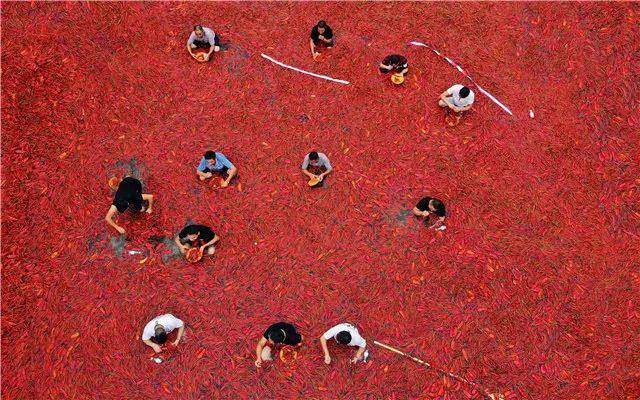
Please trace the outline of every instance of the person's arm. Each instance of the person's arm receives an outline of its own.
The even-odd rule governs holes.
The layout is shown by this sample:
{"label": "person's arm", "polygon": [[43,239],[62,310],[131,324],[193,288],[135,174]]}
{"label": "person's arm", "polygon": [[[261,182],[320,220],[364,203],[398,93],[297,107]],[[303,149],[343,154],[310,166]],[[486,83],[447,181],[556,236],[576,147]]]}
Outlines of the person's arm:
{"label": "person's arm", "polygon": [[220,154],[220,160],[223,166],[227,168],[227,179],[222,182],[221,185],[223,187],[227,187],[229,184],[232,178],[236,175],[237,171],[237,168],[224,156]]}
{"label": "person's arm", "polygon": [[204,244],[200,247],[200,250],[204,251],[205,248],[209,246],[214,244],[220,240],[219,236],[215,234],[214,233],[214,238],[210,241]]}
{"label": "person's arm", "polygon": [[210,172],[204,172],[199,169],[197,169],[197,175],[202,178],[208,178],[212,177],[212,173]]}
{"label": "person's arm", "polygon": [[228,176],[226,180],[222,182],[221,186],[223,187],[227,187],[229,184],[231,180],[237,173],[237,168],[235,167],[233,167],[227,170],[227,172]]}
{"label": "person's arm", "polygon": [[449,89],[445,90],[440,96],[440,99],[444,100],[451,95],[451,93]]}
{"label": "person's arm", "polygon": [[215,42],[215,37],[214,35],[214,40],[212,44],[210,37],[209,40],[210,48],[208,53],[206,53],[205,58],[207,60],[209,59],[211,55],[214,51],[216,47]]}
{"label": "person's arm", "polygon": [[174,346],[177,346],[179,343],[183,335],[184,331],[184,322],[183,325],[179,328],[176,340],[173,343]]}
{"label": "person's arm", "polygon": [[329,174],[333,171],[333,169],[329,163],[327,169],[327,170],[318,176],[321,178],[323,178]]}
{"label": "person's arm", "polygon": [[148,201],[148,206],[146,212],[150,214],[152,211],[153,199],[154,199],[153,195],[149,194],[142,194],[142,199]]}
{"label": "person's arm", "polygon": [[326,169],[326,171],[320,174],[319,177],[322,179],[326,176],[331,173],[333,169],[328,158],[324,157],[323,158],[323,163]]}
{"label": "person's arm", "polygon": [[116,212],[117,212],[117,207],[116,209],[115,205],[111,205],[105,217],[105,221],[114,228],[121,234],[124,234],[125,232],[124,228],[121,227],[114,222],[113,218]]}
{"label": "person's arm", "polygon": [[331,359],[327,344],[327,340],[325,339],[324,334],[320,337],[321,346],[323,350],[326,364],[330,364],[331,363]]}
{"label": "person's arm", "polygon": [[315,176],[315,175],[308,171],[309,161],[309,155],[306,155],[304,159],[301,167],[303,174],[310,178],[314,178]]}
{"label": "person's arm", "polygon": [[158,345],[152,342],[151,340],[147,339],[148,340],[143,340],[144,343],[150,347],[153,348],[156,353],[160,353],[162,350],[162,348]]}
{"label": "person's arm", "polygon": [[429,215],[429,211],[425,210],[426,211],[422,211],[416,207],[414,207],[412,211],[413,211],[413,214],[420,217],[424,217],[428,215]]}
{"label": "person's arm", "polygon": [[180,250],[180,251],[183,255],[186,251],[187,249],[187,247],[183,245],[180,239],[179,235],[177,235],[174,240],[176,244]]}
{"label": "person's arm", "polygon": [[264,347],[267,342],[266,338],[262,337],[258,343],[256,347],[256,358],[255,363],[256,367],[260,368],[262,364],[262,351]]}
{"label": "person's arm", "polygon": [[310,46],[312,57],[315,59],[317,57],[318,53],[316,53],[315,49],[315,45],[313,39],[314,38],[310,38]]}
{"label": "person's arm", "polygon": [[196,33],[192,32],[189,37],[187,43],[187,49],[191,56],[195,57],[195,55],[192,50],[192,48],[193,42],[195,38],[195,34]]}
{"label": "person's arm", "polygon": [[352,360],[352,363],[355,363],[361,360],[363,355],[365,351],[365,347],[359,347],[359,348],[354,357]]}

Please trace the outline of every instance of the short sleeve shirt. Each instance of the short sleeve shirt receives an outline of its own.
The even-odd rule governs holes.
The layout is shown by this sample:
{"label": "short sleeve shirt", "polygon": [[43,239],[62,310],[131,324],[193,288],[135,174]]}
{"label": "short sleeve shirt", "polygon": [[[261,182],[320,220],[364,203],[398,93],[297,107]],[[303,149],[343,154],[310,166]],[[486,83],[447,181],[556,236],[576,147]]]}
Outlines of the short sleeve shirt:
{"label": "short sleeve shirt", "polygon": [[403,69],[408,67],[408,62],[407,60],[404,56],[393,54],[386,57],[385,58],[382,62],[383,65],[390,66]]}
{"label": "short sleeve shirt", "polygon": [[312,162],[309,158],[309,154],[306,155],[302,164],[302,169],[306,169],[310,166],[319,167],[324,167],[328,170],[332,169],[331,165],[327,156],[323,153],[318,153],[318,160]]}
{"label": "short sleeve shirt", "polygon": [[125,177],[121,182],[115,194],[113,202],[119,212],[124,212],[128,208],[130,204],[142,204],[142,185],[139,180],[131,177]]}
{"label": "short sleeve shirt", "polygon": [[198,171],[203,172],[206,170],[213,171],[220,171],[227,167],[229,169],[234,168],[234,165],[227,159],[225,155],[219,152],[216,152],[216,159],[215,164],[211,165],[207,161],[203,156],[197,168]]}
{"label": "short sleeve shirt", "polygon": [[194,32],[193,30],[188,40],[189,45],[193,44],[196,40],[204,42],[208,42],[211,46],[215,46],[215,34],[213,30],[209,28],[205,27],[203,27],[204,35],[201,39],[196,36],[195,30]]}
{"label": "short sleeve shirt", "polygon": [[434,211],[432,211],[429,207],[429,202],[432,200],[439,200],[437,199],[428,197],[424,197],[426,198],[422,198],[416,205],[416,208],[421,211],[428,211],[432,212],[438,216],[441,217],[445,217],[446,215],[446,211],[443,203],[441,202],[442,206]]}
{"label": "short sleeve shirt", "polygon": [[147,323],[143,331],[142,340],[148,340],[155,336],[155,329],[156,325],[162,325],[164,329],[167,334],[173,331],[174,329],[183,327],[184,325],[183,321],[175,317],[171,314],[165,314],[157,317]]}
{"label": "short sleeve shirt", "polygon": [[464,86],[460,84],[456,84],[448,89],[447,93],[452,96],[454,105],[458,107],[466,107],[473,104],[475,96],[473,91],[471,89],[468,96],[464,98],[460,98],[460,91]]}
{"label": "short sleeve shirt", "polygon": [[[317,25],[312,28],[311,34],[310,36],[314,43],[318,43],[320,39],[319,40],[320,33],[319,33]],[[333,33],[331,28],[327,25],[325,25],[325,29],[323,34],[322,34],[325,39],[332,39],[333,37]]]}
{"label": "short sleeve shirt", "polygon": [[187,240],[187,227],[183,228],[178,235],[182,243],[188,243],[193,246],[198,242],[204,244],[209,242],[214,239],[215,235],[211,228],[201,225],[189,225],[194,226],[198,229],[199,235],[196,241],[191,241]]}
{"label": "short sleeve shirt", "polygon": [[268,340],[270,335],[277,331],[282,330],[285,334],[285,338],[282,344],[291,345],[296,345],[300,343],[302,339],[301,335],[297,332],[295,327],[291,324],[283,322],[279,322],[272,325],[264,332],[263,337]]}
{"label": "short sleeve shirt", "polygon": [[350,324],[346,323],[342,323],[335,326],[325,332],[323,336],[325,340],[329,340],[336,337],[339,333],[344,331],[348,332],[351,336],[351,341],[347,344],[350,346],[366,347],[366,340],[363,339],[359,333],[357,328]]}

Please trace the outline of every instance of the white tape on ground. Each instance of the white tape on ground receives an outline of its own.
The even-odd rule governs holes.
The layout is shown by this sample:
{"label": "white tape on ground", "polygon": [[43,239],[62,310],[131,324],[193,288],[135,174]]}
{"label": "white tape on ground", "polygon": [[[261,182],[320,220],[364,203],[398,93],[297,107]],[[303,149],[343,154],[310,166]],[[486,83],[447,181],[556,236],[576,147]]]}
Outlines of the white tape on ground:
{"label": "white tape on ground", "polygon": [[487,91],[474,81],[471,76],[464,72],[464,70],[455,62],[449,58],[441,54],[438,50],[427,44],[420,42],[415,41],[411,41],[410,44],[417,46],[425,47],[433,51],[437,55],[445,60],[459,71],[465,75],[471,82],[475,84],[479,91],[485,95],[510,115],[513,115],[509,108],[508,108]]}
{"label": "white tape on ground", "polygon": [[276,64],[289,69],[305,74],[319,78],[347,85],[351,83],[349,81],[343,80],[333,78],[328,76],[317,74],[307,71],[285,64],[274,59],[263,53],[262,52],[261,56],[266,59]]}

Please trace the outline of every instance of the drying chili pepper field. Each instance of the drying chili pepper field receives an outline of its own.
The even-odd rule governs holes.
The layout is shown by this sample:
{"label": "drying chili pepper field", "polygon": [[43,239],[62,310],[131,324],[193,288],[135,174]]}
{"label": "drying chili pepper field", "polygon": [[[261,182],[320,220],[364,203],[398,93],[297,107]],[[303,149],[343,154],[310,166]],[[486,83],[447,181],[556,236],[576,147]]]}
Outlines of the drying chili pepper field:
{"label": "drying chili pepper field", "polygon": [[[482,399],[489,393],[504,399],[640,399],[640,159],[640,7],[638,3],[461,3],[375,2],[233,3],[2,2],[2,393],[4,399]],[[115,193],[108,181],[132,174],[154,198],[153,212],[118,216],[126,237],[104,222]],[[268,326],[278,321],[292,322],[303,336],[303,344],[287,363],[279,359],[255,367],[256,344]],[[142,329],[154,316],[171,313],[185,322],[184,339],[158,364],[150,360],[153,351],[141,341]],[[221,239],[214,254],[190,264],[175,248],[174,236],[189,222],[210,226]],[[326,365],[318,337],[341,321],[357,325],[371,353],[367,363],[350,364],[353,348],[329,342],[333,362]],[[207,149],[224,153],[240,171],[228,188],[215,187],[198,179],[195,168]],[[449,126],[438,102],[441,93],[459,82],[475,92],[475,103],[456,126]],[[196,23],[214,29],[224,48],[200,64],[187,53],[186,42]],[[411,213],[414,206],[425,195],[440,198],[447,207],[446,230],[434,230]],[[310,188],[300,166],[307,152],[326,153],[334,169],[320,188]],[[335,46],[312,59],[308,32],[322,18],[334,29]],[[402,84],[394,84],[377,67],[389,53],[406,56],[410,69]],[[429,363],[432,369],[373,343],[378,341]],[[457,374],[473,385],[445,374],[441,370]]]}

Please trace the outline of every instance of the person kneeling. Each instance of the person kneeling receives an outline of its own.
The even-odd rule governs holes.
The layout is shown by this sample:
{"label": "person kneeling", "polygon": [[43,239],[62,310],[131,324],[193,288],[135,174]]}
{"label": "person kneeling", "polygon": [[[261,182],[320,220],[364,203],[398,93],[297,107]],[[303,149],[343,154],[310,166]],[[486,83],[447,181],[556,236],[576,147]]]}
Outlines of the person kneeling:
{"label": "person kneeling", "polygon": [[434,226],[438,225],[442,225],[445,219],[446,215],[446,211],[443,202],[438,199],[429,197],[425,197],[420,200],[413,209],[413,214],[420,218],[424,218],[425,222],[428,222],[430,215],[433,214],[437,216],[438,220]]}
{"label": "person kneeling", "polygon": [[405,57],[400,55],[393,54],[386,57],[379,66],[380,72],[385,74],[391,72],[400,74],[405,75],[408,73],[408,62]]}
{"label": "person kneeling", "polygon": [[332,48],[334,44],[333,35],[332,29],[327,25],[325,21],[320,20],[312,29],[310,36],[310,47],[313,59],[315,60],[320,54],[316,49],[321,46],[329,48]]}
{"label": "person kneeling", "polygon": [[262,338],[259,341],[256,347],[256,357],[255,364],[257,368],[261,367],[263,361],[273,361],[273,359],[270,346],[282,345],[301,346],[302,338],[293,325],[285,322],[280,322],[271,325],[264,333]]}
{"label": "person kneeling", "polygon": [[201,225],[188,225],[175,237],[175,242],[183,255],[189,248],[199,247],[200,251],[204,253],[205,249],[207,254],[211,255],[215,253],[215,248],[214,244],[218,242],[220,239],[209,227]]}
{"label": "person kneeling", "polygon": [[456,84],[451,87],[441,94],[438,104],[441,107],[447,107],[457,114],[459,119],[461,113],[470,109],[471,109],[475,97],[474,92],[467,87],[460,84]]}
{"label": "person kneeling", "polygon": [[197,49],[208,49],[208,52],[204,54],[204,60],[208,61],[212,53],[220,51],[220,45],[219,38],[212,29],[200,25],[196,25],[188,40],[187,47],[188,52],[194,57],[196,56],[193,51]]}
{"label": "person kneeling", "polygon": [[125,229],[117,224],[114,219],[118,213],[123,213],[128,209],[135,213],[140,212],[146,212],[151,214],[154,196],[150,194],[142,193],[142,184],[138,179],[128,176],[121,181],[115,194],[114,199],[105,217],[105,221],[114,228],[121,234],[125,234]]}
{"label": "person kneeling", "polygon": [[325,177],[332,172],[332,167],[327,156],[323,153],[319,153],[314,151],[306,155],[301,166],[303,174],[312,179],[318,180],[312,187],[319,187],[323,186],[324,180]]}
{"label": "person kneeling", "polygon": [[321,345],[324,353],[326,365],[331,363],[331,359],[327,344],[327,340],[334,338],[338,344],[358,347],[358,349],[351,361],[353,363],[360,361],[366,362],[368,355],[366,348],[366,342],[360,335],[356,327],[347,323],[342,323],[333,327],[324,333],[320,338]]}
{"label": "person kneeling", "polygon": [[167,335],[177,328],[179,329],[176,339],[172,344],[177,347],[184,333],[184,324],[182,320],[178,319],[171,314],[165,314],[157,317],[147,323],[143,331],[142,340],[145,344],[154,349],[156,353],[162,352],[162,346],[167,340]]}
{"label": "person kneeling", "polygon": [[[232,179],[237,175],[237,169],[221,152],[207,151],[197,167],[197,174],[200,180],[203,181],[212,177],[214,173],[219,174],[225,179],[220,183],[221,187],[227,187]],[[227,178],[224,178],[226,174]]]}

